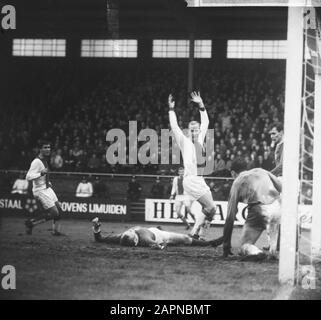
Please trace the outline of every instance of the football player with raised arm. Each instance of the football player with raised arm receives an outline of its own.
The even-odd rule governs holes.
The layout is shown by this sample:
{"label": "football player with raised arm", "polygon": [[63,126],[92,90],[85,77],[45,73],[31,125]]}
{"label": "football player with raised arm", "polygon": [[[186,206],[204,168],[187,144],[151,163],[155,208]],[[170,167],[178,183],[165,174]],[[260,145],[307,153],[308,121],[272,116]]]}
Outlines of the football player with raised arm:
{"label": "football player with raised arm", "polygon": [[172,95],[170,94],[168,99],[169,111],[169,117],[170,125],[177,143],[181,151],[185,170],[183,184],[185,192],[193,201],[196,200],[201,204],[205,218],[200,225],[194,224],[194,236],[198,237],[201,228],[208,228],[212,220],[215,213],[215,207],[211,192],[202,175],[201,170],[198,170],[198,162],[197,160],[203,147],[204,142],[209,123],[209,118],[202,99],[199,92],[191,92],[191,101],[197,104],[199,109],[201,123],[195,121],[191,121],[188,126],[188,134],[186,137],[178,125],[175,110],[175,102]]}

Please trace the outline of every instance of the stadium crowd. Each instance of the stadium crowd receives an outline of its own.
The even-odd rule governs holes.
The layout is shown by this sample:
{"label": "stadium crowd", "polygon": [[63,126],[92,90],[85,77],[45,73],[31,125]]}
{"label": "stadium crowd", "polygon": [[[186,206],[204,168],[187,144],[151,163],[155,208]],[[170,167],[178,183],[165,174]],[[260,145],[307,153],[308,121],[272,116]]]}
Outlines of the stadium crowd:
{"label": "stadium crowd", "polygon": [[[79,94],[79,99],[74,103],[56,107],[59,102],[59,95],[66,95],[68,90],[58,93],[57,84],[49,82],[44,83],[46,95],[42,100],[38,97],[37,104],[30,99],[37,93],[21,92],[29,95],[29,100],[20,100],[14,112],[7,112],[0,120],[2,127],[9,130],[0,130],[0,144],[2,151],[0,167],[6,169],[26,169],[37,151],[35,141],[42,139],[47,139],[52,142],[51,169],[57,171],[103,172],[116,173],[175,174],[178,166],[158,164],[134,165],[128,164],[129,145],[128,140],[129,121],[137,121],[137,131],[148,128],[154,129],[160,138],[161,129],[169,128],[167,108],[167,97],[170,92],[174,94],[179,125],[186,129],[189,119],[198,119],[198,111],[187,99],[187,89],[186,70],[184,65],[167,63],[160,66],[156,64],[146,68],[134,65],[124,70],[115,68],[95,85],[91,85],[91,92]],[[283,119],[284,90],[283,71],[272,71],[265,67],[258,68],[245,64],[218,67],[201,64],[196,69],[194,87],[200,91],[209,114],[210,128],[214,128],[214,152],[208,156],[214,158],[214,176],[229,176],[231,161],[236,157],[245,157],[249,168],[260,167],[270,170],[274,165],[269,130],[272,123],[279,122]],[[127,136],[127,165],[111,165],[106,162],[106,148],[114,142],[106,143],[106,132],[114,128],[119,128],[125,131]],[[160,160],[160,142],[158,152],[149,154],[152,159]],[[30,112],[26,112],[24,102],[36,105]],[[69,90],[77,91],[75,82]],[[49,108],[42,108],[43,103],[47,104]],[[138,142],[138,148],[144,143]]]}

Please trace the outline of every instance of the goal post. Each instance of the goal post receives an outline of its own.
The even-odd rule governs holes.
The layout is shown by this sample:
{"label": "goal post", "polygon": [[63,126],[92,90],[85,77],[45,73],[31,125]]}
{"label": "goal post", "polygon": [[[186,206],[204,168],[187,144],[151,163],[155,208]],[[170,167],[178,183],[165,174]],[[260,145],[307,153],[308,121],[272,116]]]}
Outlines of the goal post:
{"label": "goal post", "polygon": [[294,285],[296,276],[296,245],[297,233],[298,211],[299,179],[298,175],[299,169],[300,139],[301,109],[302,83],[303,40],[303,7],[288,7],[287,41],[288,51],[286,63],[285,109],[284,112],[284,138],[283,161],[283,173],[282,180],[283,184],[282,193],[281,235],[280,240],[279,273],[279,280],[281,284],[285,284]]}
{"label": "goal post", "polygon": [[317,259],[321,258],[321,72],[315,75],[315,94],[314,101],[315,99],[314,116],[314,126],[313,167],[313,203],[312,212],[311,235],[311,251],[312,259]]}

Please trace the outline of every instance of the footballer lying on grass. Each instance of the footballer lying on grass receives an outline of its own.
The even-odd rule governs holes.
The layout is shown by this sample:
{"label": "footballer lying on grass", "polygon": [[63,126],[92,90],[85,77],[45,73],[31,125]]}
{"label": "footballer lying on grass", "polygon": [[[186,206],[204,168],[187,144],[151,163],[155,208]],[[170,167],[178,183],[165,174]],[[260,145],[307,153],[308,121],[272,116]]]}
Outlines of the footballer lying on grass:
{"label": "footballer lying on grass", "polygon": [[124,246],[130,246],[149,247],[157,249],[164,249],[167,245],[186,246],[216,246],[215,240],[210,241],[198,240],[191,237],[189,235],[172,232],[165,231],[158,227],[154,227],[148,228],[137,226],[131,228],[122,233],[114,234],[102,235],[100,228],[101,225],[98,218],[92,219],[93,225],[93,230],[95,241],[105,243],[112,244],[116,244]]}

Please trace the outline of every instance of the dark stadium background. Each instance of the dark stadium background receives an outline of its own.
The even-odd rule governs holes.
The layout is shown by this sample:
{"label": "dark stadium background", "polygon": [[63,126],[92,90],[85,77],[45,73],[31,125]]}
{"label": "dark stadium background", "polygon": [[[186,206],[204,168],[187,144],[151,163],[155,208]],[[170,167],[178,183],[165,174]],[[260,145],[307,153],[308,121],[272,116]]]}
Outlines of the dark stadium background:
{"label": "dark stadium background", "polygon": [[[274,157],[268,130],[273,121],[283,120],[284,60],[226,59],[227,39],[258,39],[281,40],[286,38],[286,8],[186,8],[184,1],[124,1],[109,1],[109,8],[119,8],[107,11],[107,1],[89,1],[12,1],[17,10],[17,30],[2,31],[1,70],[6,76],[1,78],[1,107],[2,111],[0,142],[1,148],[0,169],[26,170],[37,151],[37,142],[42,138],[48,138],[53,144],[53,157],[60,151],[64,163],[62,167],[51,167],[52,171],[70,172],[134,174],[171,176],[176,174],[178,166],[164,165],[108,165],[105,160],[106,131],[112,128],[121,128],[128,131],[128,120],[138,120],[138,130],[147,126],[157,130],[169,127],[166,104],[168,93],[172,91],[176,97],[182,125],[186,125],[191,116],[197,116],[197,110],[190,105],[186,111],[187,91],[200,90],[209,109],[211,127],[215,129],[215,160],[219,154],[222,160],[215,163],[214,177],[230,177],[229,170],[232,157],[243,156],[249,161],[249,167],[259,166],[271,170]],[[212,59],[188,59],[152,58],[152,39],[191,39],[212,39]],[[86,58],[80,56],[81,39],[103,39],[104,38],[138,39],[138,58]],[[14,38],[40,38],[66,39],[66,57],[30,57],[12,56],[12,42]],[[51,175],[58,194],[73,194],[82,175],[60,175]],[[104,178],[107,185],[113,184],[114,188],[109,188],[111,197],[126,197],[127,182],[116,177],[112,180]],[[18,173],[4,176],[0,188],[5,192],[9,191]],[[142,178],[142,198],[148,196],[155,178]],[[222,127],[222,119],[227,109],[230,114],[231,129],[225,132]],[[229,185],[224,185],[226,181],[216,180],[220,193],[227,197]],[[164,198],[168,196],[170,178],[165,178],[160,180],[164,186]],[[190,75],[192,71],[192,65],[194,70],[194,82]],[[88,176],[92,183],[96,176]],[[97,159],[92,159],[93,153]]]}

